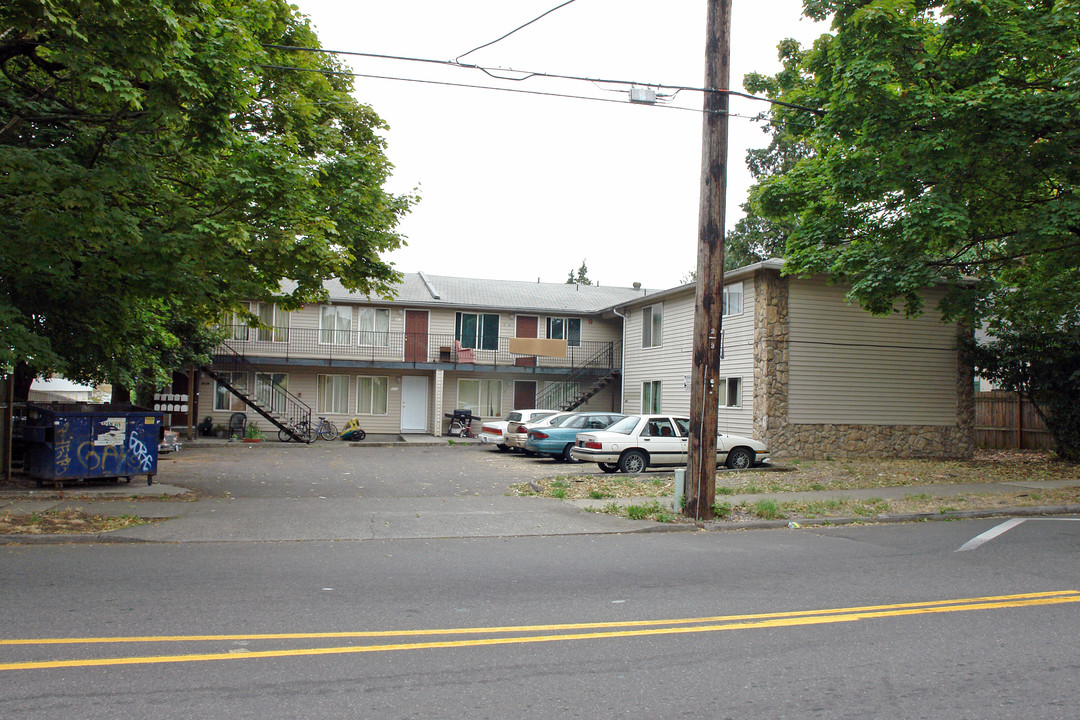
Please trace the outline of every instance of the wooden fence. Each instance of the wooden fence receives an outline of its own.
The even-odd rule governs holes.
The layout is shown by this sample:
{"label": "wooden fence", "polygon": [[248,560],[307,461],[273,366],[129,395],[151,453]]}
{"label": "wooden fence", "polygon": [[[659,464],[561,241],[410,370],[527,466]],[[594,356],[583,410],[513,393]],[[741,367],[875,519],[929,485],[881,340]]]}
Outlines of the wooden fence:
{"label": "wooden fence", "polygon": [[977,447],[987,449],[1054,449],[1053,437],[1029,401],[1020,399],[1016,393],[1004,391],[975,392],[975,431]]}

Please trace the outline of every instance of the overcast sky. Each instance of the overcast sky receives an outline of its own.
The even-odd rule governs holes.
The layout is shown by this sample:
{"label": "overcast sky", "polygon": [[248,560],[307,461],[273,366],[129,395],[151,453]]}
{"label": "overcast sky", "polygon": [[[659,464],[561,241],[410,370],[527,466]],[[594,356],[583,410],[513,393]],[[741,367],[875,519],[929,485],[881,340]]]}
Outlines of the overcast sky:
{"label": "overcast sky", "polygon": [[[701,93],[682,90],[665,107],[629,104],[625,86],[536,77],[518,82],[497,80],[477,70],[419,63],[341,56],[356,74],[506,88],[528,93],[361,77],[355,79],[357,99],[372,106],[389,125],[387,155],[396,168],[389,188],[395,192],[418,191],[422,199],[400,226],[409,246],[387,256],[400,271],[469,277],[561,282],[585,260],[592,280],[603,285],[665,287],[677,285],[696,264],[701,135]],[[655,85],[703,86],[706,0],[576,0],[495,44],[462,57],[462,64]],[[563,0],[293,0],[312,19],[325,49],[451,61],[559,5]],[[744,73],[777,71],[776,44],[789,36],[807,44],[828,28],[800,17],[800,0],[734,0],[732,23],[732,86],[740,91]],[[758,122],[734,116],[730,122],[730,164],[727,227],[736,223],[751,180],[744,166],[745,149],[768,144]],[[752,117],[765,107],[763,103],[731,98],[731,112]],[[532,93],[585,96],[613,103]]]}

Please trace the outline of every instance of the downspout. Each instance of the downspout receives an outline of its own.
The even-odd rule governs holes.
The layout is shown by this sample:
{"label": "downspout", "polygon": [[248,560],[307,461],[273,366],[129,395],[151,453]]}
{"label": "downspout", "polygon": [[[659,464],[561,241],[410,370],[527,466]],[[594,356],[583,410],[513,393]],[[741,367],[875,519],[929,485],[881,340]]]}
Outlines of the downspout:
{"label": "downspout", "polygon": [[618,308],[612,308],[613,313],[623,320],[622,331],[621,348],[623,355],[620,364],[620,406],[618,411],[621,413],[625,410],[625,356],[627,351],[627,347],[625,341],[627,316],[620,313]]}

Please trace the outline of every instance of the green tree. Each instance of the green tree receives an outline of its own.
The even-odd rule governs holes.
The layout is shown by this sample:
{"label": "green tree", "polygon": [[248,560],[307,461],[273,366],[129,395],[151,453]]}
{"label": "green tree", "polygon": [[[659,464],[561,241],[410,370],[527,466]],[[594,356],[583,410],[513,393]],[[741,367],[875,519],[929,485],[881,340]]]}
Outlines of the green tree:
{"label": "green tree", "polygon": [[131,385],[160,379],[166,370],[206,352],[215,342],[208,325],[244,300],[277,302],[290,309],[323,296],[323,281],[336,276],[347,288],[374,293],[385,292],[397,273],[378,255],[403,243],[394,228],[415,198],[388,194],[382,187],[390,172],[378,115],[351,97],[351,81],[327,54],[279,49],[272,46],[319,47],[308,21],[284,0],[14,0],[0,6],[0,338],[0,365]]}
{"label": "green tree", "polygon": [[[806,147],[806,157],[763,180],[751,194],[755,210],[772,221],[791,223],[785,256],[790,273],[827,273],[852,285],[851,297],[874,313],[891,313],[898,302],[908,314],[921,311],[921,289],[943,279],[954,285],[942,306],[948,316],[990,322],[995,337],[1025,338],[1030,352],[1077,328],[1075,308],[1080,305],[1080,0],[805,0],[805,12],[816,19],[832,18],[832,31],[818,39],[811,48],[787,54],[783,71],[769,81],[769,96],[799,107],[775,107],[772,119]],[[996,372],[988,355],[979,354],[980,371]]]}
{"label": "green tree", "polygon": [[592,281],[587,276],[588,271],[585,260],[583,260],[581,265],[576,271],[572,270],[569,273],[565,284],[570,284],[591,285]]}

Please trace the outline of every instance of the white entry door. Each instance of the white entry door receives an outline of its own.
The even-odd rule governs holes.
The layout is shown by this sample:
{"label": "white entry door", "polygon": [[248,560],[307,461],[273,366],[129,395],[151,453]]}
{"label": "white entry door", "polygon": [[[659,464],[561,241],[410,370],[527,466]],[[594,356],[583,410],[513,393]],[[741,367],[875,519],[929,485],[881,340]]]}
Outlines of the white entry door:
{"label": "white entry door", "polygon": [[402,383],[401,432],[406,433],[427,432],[428,401],[428,378],[424,376],[403,376]]}

